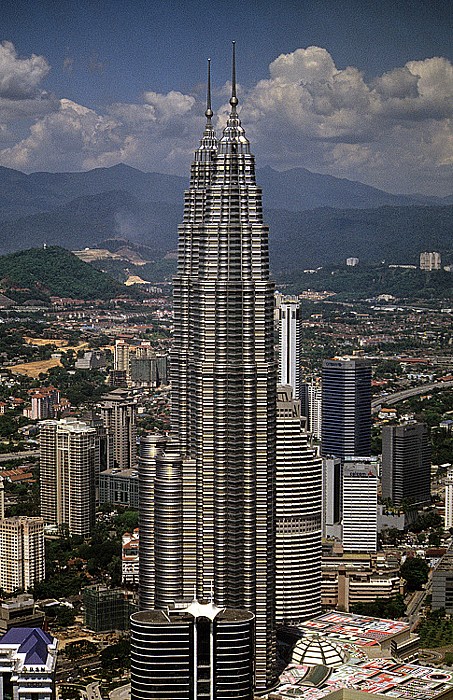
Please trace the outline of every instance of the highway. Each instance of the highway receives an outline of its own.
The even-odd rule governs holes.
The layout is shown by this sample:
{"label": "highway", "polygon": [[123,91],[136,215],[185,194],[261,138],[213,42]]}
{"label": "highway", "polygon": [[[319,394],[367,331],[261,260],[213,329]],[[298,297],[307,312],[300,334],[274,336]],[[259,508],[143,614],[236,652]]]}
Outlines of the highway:
{"label": "highway", "polygon": [[411,397],[437,389],[447,389],[453,387],[453,380],[441,382],[441,381],[414,387],[391,394],[373,399],[371,405],[372,409],[372,413],[377,413],[384,406],[390,406]]}

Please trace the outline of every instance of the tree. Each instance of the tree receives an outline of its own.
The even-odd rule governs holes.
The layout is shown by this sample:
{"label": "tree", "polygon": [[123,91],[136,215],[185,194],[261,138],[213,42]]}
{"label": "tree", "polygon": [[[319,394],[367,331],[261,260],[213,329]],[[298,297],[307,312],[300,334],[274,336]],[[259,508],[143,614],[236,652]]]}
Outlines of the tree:
{"label": "tree", "polygon": [[400,576],[405,579],[407,583],[407,587],[408,591],[421,590],[423,586],[428,580],[429,566],[425,560],[418,557],[414,557],[410,558],[407,558],[400,568]]}
{"label": "tree", "polygon": [[74,609],[62,604],[58,609],[56,617],[57,624],[62,627],[67,627],[74,624],[75,618],[75,613]]}

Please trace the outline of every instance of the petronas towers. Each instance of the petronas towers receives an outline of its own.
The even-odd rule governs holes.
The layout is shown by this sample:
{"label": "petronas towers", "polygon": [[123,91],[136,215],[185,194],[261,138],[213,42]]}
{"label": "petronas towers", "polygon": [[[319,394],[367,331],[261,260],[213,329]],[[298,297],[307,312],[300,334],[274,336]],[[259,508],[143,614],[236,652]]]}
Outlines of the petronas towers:
{"label": "petronas towers", "polygon": [[190,187],[185,196],[184,220],[179,229],[178,271],[174,281],[174,341],[172,359],[172,427],[177,435],[182,453],[190,458],[185,477],[193,483],[187,498],[184,525],[187,538],[184,569],[189,586],[194,584],[199,598],[208,598],[212,586],[216,605],[252,610],[256,616],[257,680],[261,687],[272,668],[274,652],[274,519],[276,400],[276,370],[273,342],[273,324],[274,286],[269,277],[268,228],[263,224],[261,190],[256,186],[254,158],[237,113],[234,57],[230,115],[222,135],[218,140],[211,122],[212,114],[209,92],[204,134],[192,165]]}
{"label": "petronas towers", "polygon": [[[273,321],[274,287],[269,275],[268,230],[263,222],[261,190],[256,186],[254,158],[237,112],[234,51],[230,115],[219,139],[214,131],[209,86],[205,129],[191,169],[190,187],[186,190],[183,222],[179,227],[178,271],[174,281],[174,336],[171,363],[172,399],[172,436],[159,445],[157,439],[143,441],[140,468],[142,473],[140,514],[140,609],[164,608],[169,600],[208,600],[220,608],[246,609],[256,615],[256,685],[263,690],[274,678],[275,647],[275,515],[276,421],[276,370]],[[149,518],[154,507],[153,523]]]}

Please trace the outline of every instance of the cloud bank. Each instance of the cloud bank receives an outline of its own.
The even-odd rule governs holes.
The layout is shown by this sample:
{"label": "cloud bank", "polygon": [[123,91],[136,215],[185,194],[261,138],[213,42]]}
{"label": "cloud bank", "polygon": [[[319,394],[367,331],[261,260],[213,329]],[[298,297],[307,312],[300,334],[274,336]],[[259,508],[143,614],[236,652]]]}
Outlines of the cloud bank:
{"label": "cloud bank", "polygon": [[[436,57],[407,63],[368,81],[356,67],[337,68],[332,56],[323,48],[313,46],[278,56],[269,66],[269,76],[250,88],[240,90],[241,117],[259,164],[282,169],[298,167],[364,182],[392,192],[420,192],[439,195],[451,193],[453,168],[453,66],[446,58]],[[163,94],[150,90],[145,91],[140,102],[107,104],[101,112],[47,93],[42,87],[50,68],[44,57],[19,58],[11,42],[4,42],[0,47],[0,164],[28,172],[36,170],[82,170],[124,162],[142,169],[185,175],[203,128],[204,96],[173,91]],[[217,127],[221,130],[229,107],[227,102],[217,110]],[[217,92],[224,99],[224,86]]]}

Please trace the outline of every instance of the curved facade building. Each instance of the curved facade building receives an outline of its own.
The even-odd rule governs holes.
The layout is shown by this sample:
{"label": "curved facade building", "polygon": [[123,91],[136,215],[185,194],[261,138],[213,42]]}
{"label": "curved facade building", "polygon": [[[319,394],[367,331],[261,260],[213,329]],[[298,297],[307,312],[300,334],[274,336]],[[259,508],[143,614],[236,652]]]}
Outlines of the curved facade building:
{"label": "curved facade building", "polygon": [[139,606],[141,610],[153,609],[155,605],[155,570],[154,547],[154,482],[156,475],[156,453],[165,447],[167,440],[164,436],[154,434],[142,435],[140,441],[138,465],[139,479]]}
{"label": "curved facade building", "polygon": [[131,617],[131,700],[243,700],[253,700],[254,615],[243,610],[219,609],[211,603],[203,605],[194,600],[187,608],[176,610],[157,610],[134,613]]}
{"label": "curved facade building", "polygon": [[321,613],[321,565],[322,543],[321,522],[322,500],[322,461],[310,444],[300,416],[300,403],[292,399],[292,388],[288,386],[278,386],[277,428],[276,547],[276,624],[295,624]]}
{"label": "curved facade building", "polygon": [[183,513],[182,503],[183,495],[182,470],[182,458],[180,454],[171,443],[167,443],[165,451],[157,451],[156,456],[156,476],[154,482],[154,540],[155,562],[155,608],[163,608],[173,605],[175,601],[181,600],[183,596]]}

